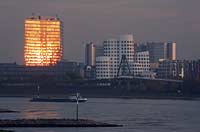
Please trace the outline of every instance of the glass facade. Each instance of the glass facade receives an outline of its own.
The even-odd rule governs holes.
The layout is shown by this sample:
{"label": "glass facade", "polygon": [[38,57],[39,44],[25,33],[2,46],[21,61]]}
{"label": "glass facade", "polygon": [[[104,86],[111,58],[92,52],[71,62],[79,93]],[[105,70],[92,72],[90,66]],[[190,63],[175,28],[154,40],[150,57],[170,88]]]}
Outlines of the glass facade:
{"label": "glass facade", "polygon": [[34,16],[34,17],[27,18],[25,21],[25,32],[24,36],[25,40],[24,53],[24,57],[25,65],[28,66],[48,66],[57,64],[57,62],[61,61],[63,52],[63,46],[62,41],[63,43],[62,23],[59,19],[59,18],[50,17],[50,18],[38,16]]}

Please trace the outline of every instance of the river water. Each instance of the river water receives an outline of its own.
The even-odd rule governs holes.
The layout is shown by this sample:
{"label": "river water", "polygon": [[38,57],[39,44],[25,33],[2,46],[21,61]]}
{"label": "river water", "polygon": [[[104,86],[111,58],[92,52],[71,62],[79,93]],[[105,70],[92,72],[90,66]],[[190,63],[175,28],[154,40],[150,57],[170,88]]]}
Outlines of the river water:
{"label": "river water", "polygon": [[[89,98],[88,102],[79,104],[79,117],[82,118],[92,119],[98,121],[104,121],[102,122],[121,124],[125,127],[110,128],[5,128],[11,130],[15,130],[17,132],[200,132],[200,101],[174,100],[160,100],[138,99],[111,99],[93,98]],[[5,108],[20,111],[20,113],[0,113],[0,118],[3,119],[32,118],[75,118],[76,104],[72,103],[49,103],[29,102],[29,98],[0,98],[0,108]],[[6,129],[4,128],[0,128],[1,129]]]}

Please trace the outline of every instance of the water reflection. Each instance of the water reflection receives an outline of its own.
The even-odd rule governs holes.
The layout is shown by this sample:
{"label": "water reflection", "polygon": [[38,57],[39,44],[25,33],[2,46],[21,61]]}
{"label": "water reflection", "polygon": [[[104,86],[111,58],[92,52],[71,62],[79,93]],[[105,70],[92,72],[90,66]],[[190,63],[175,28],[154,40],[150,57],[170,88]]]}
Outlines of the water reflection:
{"label": "water reflection", "polygon": [[60,105],[57,105],[53,103],[35,103],[31,102],[29,103],[25,106],[24,106],[25,108],[22,113],[21,118],[29,118],[33,119],[42,118],[63,118],[61,114],[59,112],[61,109]]}
{"label": "water reflection", "polygon": [[[200,120],[199,116],[200,101],[194,101],[172,100],[143,100],[133,99],[129,100],[117,99],[89,99],[88,103],[80,104],[79,118],[83,118],[92,119],[96,120],[111,123],[122,124],[125,126],[121,128],[56,128],[12,128],[17,132],[67,132],[65,131],[74,132],[133,132],[131,131],[138,132],[144,131],[153,132],[157,131],[168,132],[186,132],[190,131],[195,132],[200,130],[199,124]],[[76,104],[72,103],[35,103],[31,102],[27,99],[21,98],[2,98],[0,101],[0,108],[8,108],[8,109],[20,111],[20,113],[1,113],[0,118],[8,119],[25,118],[75,118]]]}
{"label": "water reflection", "polygon": [[22,118],[37,119],[42,117],[43,118],[61,118],[61,114],[60,116],[57,112],[45,111],[27,111],[29,112],[24,112],[22,116]]}

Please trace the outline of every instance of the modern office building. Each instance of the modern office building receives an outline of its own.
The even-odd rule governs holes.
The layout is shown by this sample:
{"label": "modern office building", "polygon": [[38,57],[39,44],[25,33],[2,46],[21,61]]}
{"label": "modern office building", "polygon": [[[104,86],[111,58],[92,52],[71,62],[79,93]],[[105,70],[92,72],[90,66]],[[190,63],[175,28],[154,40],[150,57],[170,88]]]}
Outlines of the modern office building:
{"label": "modern office building", "polygon": [[170,79],[176,79],[180,78],[182,66],[182,62],[180,61],[164,60],[160,60],[159,62],[159,66],[156,70],[157,76],[157,78]]}
{"label": "modern office building", "polygon": [[176,60],[177,59],[176,56],[176,43],[174,42],[170,43],[167,43],[167,59],[172,60]]}
{"label": "modern office building", "polygon": [[137,50],[140,51],[149,51],[150,59],[150,63],[158,63],[160,59],[163,60],[176,60],[176,43],[172,42],[149,42],[141,44],[140,43],[137,47]]}
{"label": "modern office building", "polygon": [[183,60],[182,62],[182,66],[183,76],[182,74],[183,79],[190,80],[200,80],[200,60]]}
{"label": "modern office building", "polygon": [[95,54],[96,57],[100,56],[104,56],[104,49],[103,45],[96,45],[96,49]]}
{"label": "modern office building", "polygon": [[194,80],[199,80],[200,78],[200,60],[163,60],[159,62],[159,66],[156,71],[157,72],[157,76],[158,78],[173,79],[177,79]]}
{"label": "modern office building", "polygon": [[133,66],[134,70],[133,75],[137,77],[137,76],[140,77],[147,77],[151,78],[153,76],[149,73],[151,73],[150,70],[150,64],[149,55],[149,51],[144,51],[142,52],[137,52],[135,53],[134,64]]}
{"label": "modern office building", "polygon": [[87,43],[85,49],[85,62],[86,66],[95,66],[95,57],[96,59],[95,54],[96,47],[93,42],[89,42],[91,43]]}
{"label": "modern office building", "polygon": [[133,35],[129,34],[127,35],[122,35],[118,37],[120,38],[114,39],[108,39],[103,43],[104,49],[104,56],[110,57],[111,61],[111,78],[113,78],[117,77],[117,74],[121,59],[122,59],[122,55],[125,55],[130,68],[131,72],[133,72],[133,68],[134,54],[134,46],[135,42],[133,38]]}
{"label": "modern office building", "polygon": [[[13,82],[30,83],[36,83],[36,81],[38,81],[42,82],[49,78],[50,78],[56,81],[60,81],[65,82],[66,80],[73,79],[74,75],[82,77],[81,73],[82,71],[81,63],[73,62],[65,61],[67,62],[60,61],[62,62],[59,62],[55,65],[46,67],[42,66],[29,66],[19,65],[15,63],[0,63],[0,82],[5,81],[10,83],[11,84],[15,83]],[[72,77],[73,78],[68,78],[68,75]],[[42,76],[42,80],[41,78]]]}
{"label": "modern office building", "polygon": [[167,43],[159,42],[153,42],[149,43],[149,41],[147,44],[148,50],[150,54],[150,62],[152,63],[156,63],[161,59],[167,59]]}
{"label": "modern office building", "polygon": [[[113,78],[117,77],[118,71],[120,65],[121,59],[122,61],[122,56],[125,56],[127,61],[130,68],[131,74],[133,73],[133,69],[134,55],[135,50],[134,45],[135,47],[135,42],[133,38],[133,35],[129,34],[127,35],[122,35],[117,38],[108,39],[103,42],[104,54],[104,60],[106,57],[106,61],[110,60],[109,61],[109,68],[101,68],[102,65],[98,65],[101,67],[97,67],[96,72],[97,70],[97,79],[98,77],[98,73],[103,72],[103,73],[108,72],[109,72],[109,78]],[[98,71],[100,70],[104,70],[102,69],[106,69],[106,71]],[[102,59],[100,56],[100,60]]]}
{"label": "modern office building", "polygon": [[104,56],[98,56],[100,57],[96,57],[96,79],[110,79],[111,77],[111,70],[112,62],[110,57]]}
{"label": "modern office building", "polygon": [[52,17],[36,16],[32,16],[25,19],[24,40],[25,45],[24,46],[24,61],[26,66],[48,66],[57,64],[58,62],[62,60],[63,52],[63,40],[62,21],[57,17]]}

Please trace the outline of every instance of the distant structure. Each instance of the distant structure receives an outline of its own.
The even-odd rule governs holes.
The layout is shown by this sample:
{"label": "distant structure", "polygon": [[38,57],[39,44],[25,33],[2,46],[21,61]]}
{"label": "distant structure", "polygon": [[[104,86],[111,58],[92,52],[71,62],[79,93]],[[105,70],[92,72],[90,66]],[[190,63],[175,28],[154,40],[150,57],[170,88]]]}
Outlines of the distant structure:
{"label": "distant structure", "polygon": [[57,17],[52,17],[36,16],[32,16],[25,19],[24,40],[25,45],[24,46],[24,61],[26,66],[48,66],[57,64],[58,62],[62,60],[63,52],[63,36],[62,21]]}
{"label": "distant structure", "polygon": [[181,79],[182,78],[183,80],[184,76],[181,77],[180,75],[183,68],[183,64],[182,61],[178,61],[166,60],[160,60],[159,62],[159,66],[160,67],[156,68],[157,78],[170,79],[179,79],[179,78]]}
{"label": "distant structure", "polygon": [[140,51],[149,51],[150,59],[150,63],[158,63],[160,59],[165,60],[176,60],[176,43],[174,42],[149,42],[141,44],[140,43],[137,47],[137,50]]}
{"label": "distant structure", "polygon": [[86,44],[85,49],[85,63],[84,74],[84,78],[87,79],[92,80],[90,79],[95,79],[96,77],[95,64],[96,66],[95,62],[96,56],[96,45],[92,42],[90,42]]}
{"label": "distant structure", "polygon": [[94,43],[92,42],[88,43],[87,42],[85,49],[85,62],[86,66],[95,66],[95,50],[96,48]]}
{"label": "distant structure", "polygon": [[167,59],[172,60],[176,60],[177,58],[177,57],[176,53],[177,55],[176,50],[176,43],[174,42],[170,43],[167,43]]}
{"label": "distant structure", "polygon": [[95,66],[85,66],[84,69],[84,78],[90,80],[94,80],[96,77],[96,71]]}
{"label": "distant structure", "polygon": [[112,65],[111,62],[111,58],[106,56],[100,56],[96,58],[96,78],[99,79],[110,79],[111,77],[111,72],[112,74],[111,69]]}
{"label": "distant structure", "polygon": [[[46,67],[42,66],[32,67],[34,66],[29,66],[19,65],[15,63],[0,63],[0,81],[5,80],[14,80],[17,82],[21,83],[23,85],[19,85],[22,87],[26,85],[27,81],[28,80],[33,83],[34,83],[37,81],[41,82],[41,83],[51,78],[56,81],[64,81],[78,77],[82,77],[82,70],[81,63],[68,61],[64,62],[63,61],[59,62],[55,65]],[[68,76],[70,76],[73,78],[68,78]],[[14,83],[9,81],[8,81],[8,83]],[[51,83],[53,82],[48,82]]]}
{"label": "distant structure", "polygon": [[199,80],[200,78],[200,60],[161,60],[159,63],[159,67],[156,69],[157,75],[158,78],[171,79],[177,79],[194,80]]}
{"label": "distant structure", "polygon": [[96,58],[98,58],[98,60],[96,60],[96,77],[97,79],[110,78],[116,78],[118,74],[121,75],[123,70],[120,70],[120,73],[118,73],[119,66],[122,59],[122,56],[125,56],[130,68],[131,74],[133,73],[133,65],[135,49],[135,42],[132,34],[127,34],[129,35],[122,35],[118,37],[120,38],[108,39],[103,42],[104,54],[104,56],[100,56]]}
{"label": "distant structure", "polygon": [[130,69],[130,66],[126,58],[126,55],[122,55],[120,63],[118,69],[117,73],[117,77],[121,77],[119,76],[123,77],[127,77],[125,78],[132,76]]}
{"label": "distant structure", "polygon": [[151,78],[155,78],[152,76],[154,76],[152,72],[150,72],[150,62],[149,51],[143,51],[139,52],[136,52],[135,55],[134,60],[134,64],[133,68],[134,66],[133,75],[136,77],[142,77]]}
{"label": "distant structure", "polygon": [[96,49],[95,54],[96,57],[100,56],[104,56],[104,47],[101,45],[96,45]]}

